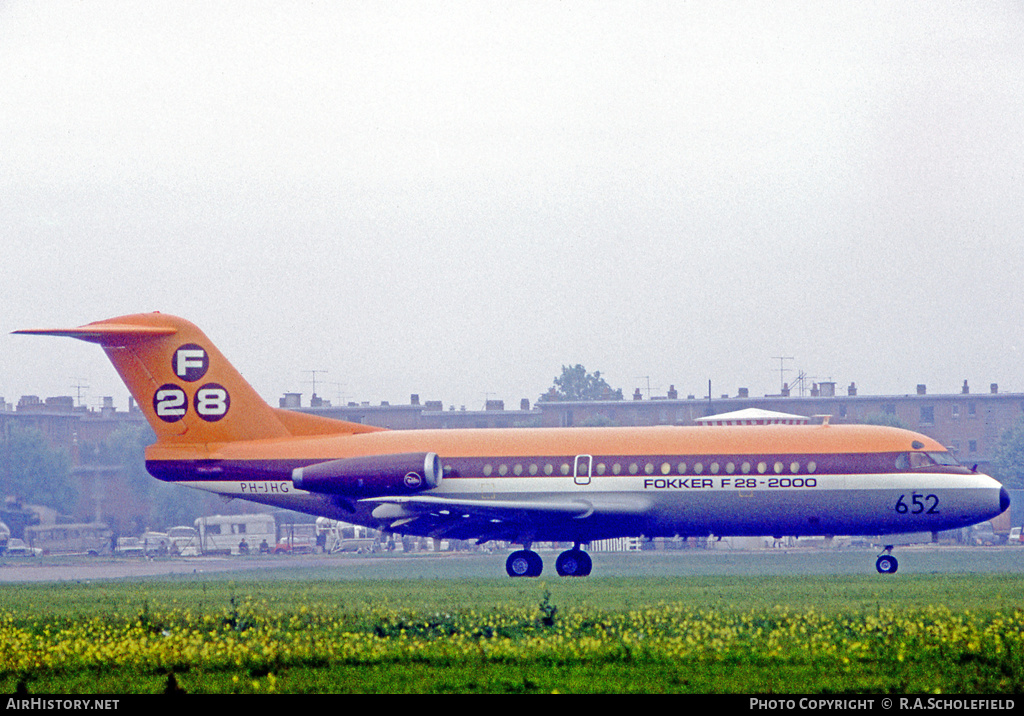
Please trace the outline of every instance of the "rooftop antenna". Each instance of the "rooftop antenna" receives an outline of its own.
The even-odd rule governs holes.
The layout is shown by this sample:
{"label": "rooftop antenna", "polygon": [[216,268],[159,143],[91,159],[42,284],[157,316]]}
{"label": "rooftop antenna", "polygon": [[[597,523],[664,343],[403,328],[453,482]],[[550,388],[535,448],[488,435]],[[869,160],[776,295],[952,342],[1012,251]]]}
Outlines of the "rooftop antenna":
{"label": "rooftop antenna", "polygon": [[331,382],[327,384],[334,386],[336,391],[336,397],[338,402],[338,406],[344,406],[346,402],[349,395],[343,392],[344,384],[339,382]]}
{"label": "rooftop antenna", "polygon": [[642,379],[646,380],[647,390],[647,399],[650,401],[651,395],[650,375],[646,376],[641,376],[635,377],[635,380],[640,380]]}
{"label": "rooftop antenna", "polygon": [[83,382],[85,378],[76,378],[72,377],[71,380],[78,381],[70,386],[76,390],[77,400],[77,406],[82,407],[82,395],[83,389],[87,389],[91,387]]}
{"label": "rooftop antenna", "polygon": [[796,359],[790,356],[777,356],[772,358],[780,361],[780,394],[785,390],[785,380],[784,376],[786,372],[789,372],[793,369],[785,368],[784,365],[784,361]]}
{"label": "rooftop antenna", "polygon": [[312,381],[306,381],[306,383],[312,382],[312,392],[313,396],[317,396],[316,389],[316,379],[317,373],[326,373],[329,371],[316,369],[317,370],[307,370],[302,372],[312,374]]}

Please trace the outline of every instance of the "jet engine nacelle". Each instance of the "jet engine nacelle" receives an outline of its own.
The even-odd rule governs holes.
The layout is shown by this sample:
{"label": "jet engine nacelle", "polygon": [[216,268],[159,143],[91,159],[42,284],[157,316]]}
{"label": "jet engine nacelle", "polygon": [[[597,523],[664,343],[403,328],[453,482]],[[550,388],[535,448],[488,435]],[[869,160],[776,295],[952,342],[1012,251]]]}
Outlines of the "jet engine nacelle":
{"label": "jet engine nacelle", "polygon": [[398,494],[406,494],[436,487],[441,483],[443,469],[437,453],[406,453],[402,454],[379,455],[339,459],[298,468],[293,471],[292,478],[295,487],[310,492],[355,497],[365,497]]}

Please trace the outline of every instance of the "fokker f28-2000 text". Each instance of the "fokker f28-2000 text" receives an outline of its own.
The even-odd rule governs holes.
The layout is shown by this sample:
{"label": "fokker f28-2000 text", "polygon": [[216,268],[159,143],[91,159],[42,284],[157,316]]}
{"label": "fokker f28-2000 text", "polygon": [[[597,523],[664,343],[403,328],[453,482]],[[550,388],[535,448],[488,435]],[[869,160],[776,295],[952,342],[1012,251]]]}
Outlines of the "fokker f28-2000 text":
{"label": "fokker f28-2000 text", "polygon": [[[153,428],[158,440],[146,450],[146,468],[156,478],[225,495],[373,527],[384,531],[455,539],[504,540],[524,546],[510,555],[505,566],[510,576],[538,576],[544,564],[531,545],[542,540],[574,543],[555,560],[559,575],[582,576],[591,572],[591,558],[580,548],[589,541],[626,536],[873,535],[955,529],[984,521],[1008,509],[1009,495],[994,478],[960,467],[943,446],[924,435],[887,426],[844,425],[770,425],[766,426],[488,429],[394,431],[270,407],[194,324],[170,315],[151,313],[126,316],[68,329],[37,329],[17,332],[72,337],[101,344]],[[898,564],[888,548],[875,564],[880,572],[895,572]]]}

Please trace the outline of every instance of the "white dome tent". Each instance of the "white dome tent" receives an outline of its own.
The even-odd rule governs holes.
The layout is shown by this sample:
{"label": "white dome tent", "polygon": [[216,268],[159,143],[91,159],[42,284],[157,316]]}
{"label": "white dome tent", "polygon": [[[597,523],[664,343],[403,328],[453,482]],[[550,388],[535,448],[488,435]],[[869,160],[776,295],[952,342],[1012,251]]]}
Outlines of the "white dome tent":
{"label": "white dome tent", "polygon": [[747,408],[742,410],[697,418],[693,421],[699,425],[710,426],[735,425],[800,425],[809,423],[810,418],[806,416],[770,411],[757,408]]}

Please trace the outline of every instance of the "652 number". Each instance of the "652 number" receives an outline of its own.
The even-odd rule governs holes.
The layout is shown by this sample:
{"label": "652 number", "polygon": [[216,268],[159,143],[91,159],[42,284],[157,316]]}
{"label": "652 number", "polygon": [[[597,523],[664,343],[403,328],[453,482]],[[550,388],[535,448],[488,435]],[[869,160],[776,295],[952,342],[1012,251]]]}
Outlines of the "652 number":
{"label": "652 number", "polygon": [[895,512],[898,514],[940,514],[938,509],[939,499],[937,495],[933,494],[923,495],[915,492],[911,494],[909,503],[906,501],[907,495],[900,495],[895,506]]}

